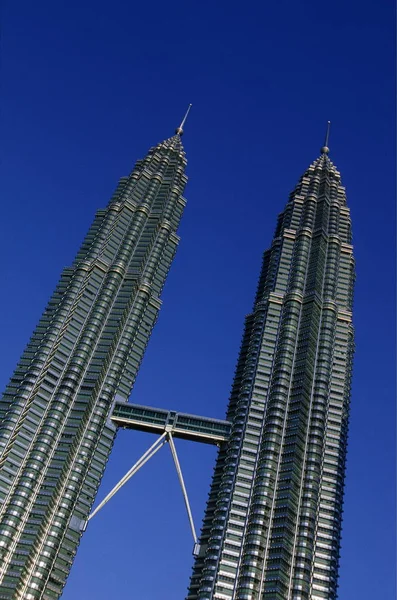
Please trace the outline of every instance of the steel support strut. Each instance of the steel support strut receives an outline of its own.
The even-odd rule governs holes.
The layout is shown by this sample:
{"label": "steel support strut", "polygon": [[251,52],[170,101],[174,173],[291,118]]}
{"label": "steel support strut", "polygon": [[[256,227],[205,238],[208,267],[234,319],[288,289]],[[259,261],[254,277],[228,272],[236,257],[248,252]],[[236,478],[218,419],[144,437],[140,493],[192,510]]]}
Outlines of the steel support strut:
{"label": "steel support strut", "polygon": [[193,554],[198,555],[200,548],[194,524],[187,492],[182,473],[171,430],[164,432],[123,477],[89,516],[87,522],[93,518],[103,507],[127,482],[133,475],[137,473],[140,469],[150,458],[156,454],[165,443],[169,442],[172,455],[182,491],[194,542]]}
{"label": "steel support strut", "polygon": [[88,521],[94,517],[99,511],[139,469],[167,442],[167,431],[162,436],[155,441],[155,442],[142,456],[116,485],[100,504],[98,506],[89,516],[87,520]]}
{"label": "steel support strut", "polygon": [[175,446],[171,432],[168,432],[168,439],[170,446],[171,451],[177,472],[183,495],[187,512],[192,533],[195,545],[199,544],[197,538],[192,515],[187,493],[181,469],[176,450]]}

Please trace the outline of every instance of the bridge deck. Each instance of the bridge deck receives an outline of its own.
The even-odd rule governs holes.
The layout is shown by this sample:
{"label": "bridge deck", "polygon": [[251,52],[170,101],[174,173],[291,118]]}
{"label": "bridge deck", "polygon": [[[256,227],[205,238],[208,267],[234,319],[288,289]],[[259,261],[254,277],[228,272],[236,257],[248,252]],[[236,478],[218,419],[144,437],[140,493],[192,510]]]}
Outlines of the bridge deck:
{"label": "bridge deck", "polygon": [[231,429],[231,423],[227,421],[204,417],[129,403],[116,402],[111,418],[112,422],[119,427],[139,430],[154,433],[162,433],[165,431],[171,431],[173,437],[217,445],[228,440]]}

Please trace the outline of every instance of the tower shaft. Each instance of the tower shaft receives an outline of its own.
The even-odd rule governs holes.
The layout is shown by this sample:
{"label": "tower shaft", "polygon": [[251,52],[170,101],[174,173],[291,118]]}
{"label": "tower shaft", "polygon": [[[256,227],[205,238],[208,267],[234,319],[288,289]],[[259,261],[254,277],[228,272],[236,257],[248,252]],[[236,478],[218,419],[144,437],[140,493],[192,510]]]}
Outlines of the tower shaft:
{"label": "tower shaft", "polygon": [[99,211],[71,267],[64,270],[59,283],[10,381],[0,403],[0,599],[57,599],[61,594],[114,441],[116,428],[109,419],[114,402],[128,399],[161,304],[159,297],[179,241],[176,232],[186,203],[182,195],[187,180],[184,173],[186,162],[179,134],[151,149],[144,159],[138,162],[129,177],[122,178],[107,208]]}
{"label": "tower shaft", "polygon": [[337,579],[353,348],[352,303],[354,264],[352,253],[350,217],[339,173],[327,156],[327,147],[303,175],[279,218],[271,248],[264,255],[253,311],[247,318],[227,414],[232,426],[230,439],[219,451],[201,535],[201,552],[195,562],[188,595],[188,600],[307,600],[336,599]]}

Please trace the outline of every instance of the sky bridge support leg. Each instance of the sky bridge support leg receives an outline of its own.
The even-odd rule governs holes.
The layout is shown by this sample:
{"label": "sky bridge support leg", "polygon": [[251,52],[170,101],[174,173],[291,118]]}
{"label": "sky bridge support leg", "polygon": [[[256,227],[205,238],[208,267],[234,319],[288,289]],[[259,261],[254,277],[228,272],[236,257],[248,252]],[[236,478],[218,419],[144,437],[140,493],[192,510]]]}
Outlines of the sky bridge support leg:
{"label": "sky bridge support leg", "polygon": [[168,436],[168,440],[178,476],[179,480],[181,486],[186,508],[193,537],[195,546],[194,547],[194,553],[198,552],[198,541],[194,524],[189,501],[182,473],[175,446],[171,432],[169,432]]}
{"label": "sky bridge support leg", "polygon": [[164,432],[146,452],[142,456],[125,475],[109,493],[105,498],[98,506],[89,516],[87,521],[93,518],[99,511],[140,468],[168,441],[167,436],[167,432]]}
{"label": "sky bridge support leg", "polygon": [[194,541],[193,555],[198,555],[200,548],[194,524],[188,496],[173,438],[171,431],[167,429],[142,456],[114,487],[104,499],[88,517],[87,522],[93,518],[103,507],[127,482],[154,454],[158,452],[165,443],[169,441],[172,455],[181,487],[191,529]]}

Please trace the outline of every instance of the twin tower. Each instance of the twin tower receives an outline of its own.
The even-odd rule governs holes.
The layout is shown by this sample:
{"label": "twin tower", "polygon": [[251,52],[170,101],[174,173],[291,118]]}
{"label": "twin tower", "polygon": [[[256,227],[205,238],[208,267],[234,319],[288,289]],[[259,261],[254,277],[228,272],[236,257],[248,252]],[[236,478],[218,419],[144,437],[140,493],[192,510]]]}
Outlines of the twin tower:
{"label": "twin tower", "polygon": [[298,182],[278,220],[271,247],[265,252],[253,307],[246,319],[240,352],[225,421],[129,404],[128,399],[161,305],[159,298],[179,242],[177,231],[185,207],[186,159],[182,144],[183,122],[174,136],[152,148],[127,177],[121,179],[107,207],[99,211],[72,265],[65,269],[0,401],[0,600],[59,599],[84,530],[119,426],[156,432],[161,436],[124,479],[129,477],[164,443],[170,443],[190,516],[189,504],[173,440],[177,436],[220,446],[201,533],[195,541],[193,572],[187,595],[187,600],[336,600],[353,349],[352,300],[354,277],[350,215],[338,170],[329,159],[327,143]]}

